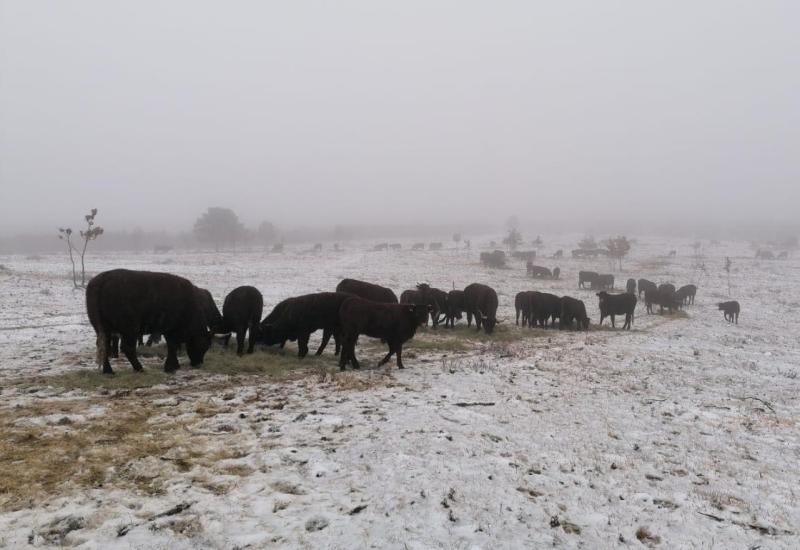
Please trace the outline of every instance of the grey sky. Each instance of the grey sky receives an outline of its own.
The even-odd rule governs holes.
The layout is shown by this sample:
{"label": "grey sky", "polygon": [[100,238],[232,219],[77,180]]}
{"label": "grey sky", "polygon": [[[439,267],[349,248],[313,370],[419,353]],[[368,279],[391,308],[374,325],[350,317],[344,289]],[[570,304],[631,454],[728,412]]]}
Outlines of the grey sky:
{"label": "grey sky", "polygon": [[428,221],[503,220],[513,213],[526,222],[571,216],[579,220],[646,219],[795,221],[800,197],[800,7],[797,1],[621,2],[443,2],[332,2],[68,1],[0,0],[0,229],[44,229],[79,220],[88,207],[99,207],[101,223],[110,228],[184,229],[207,205],[231,206],[251,226],[266,218],[283,225]]}

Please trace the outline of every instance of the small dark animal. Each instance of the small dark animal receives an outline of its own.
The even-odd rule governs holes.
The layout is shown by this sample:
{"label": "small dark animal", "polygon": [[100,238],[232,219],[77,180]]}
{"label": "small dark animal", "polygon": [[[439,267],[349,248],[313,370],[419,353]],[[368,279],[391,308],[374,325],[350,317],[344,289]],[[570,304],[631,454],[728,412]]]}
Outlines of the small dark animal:
{"label": "small dark animal", "polygon": [[167,341],[167,357],[164,364],[165,372],[173,372],[179,368],[177,353],[179,345],[184,343],[192,366],[201,366],[210,342],[206,319],[194,285],[186,279],[167,273],[115,269],[98,274],[88,283],[86,291],[86,303],[89,320],[97,335],[97,360],[106,374],[113,374],[109,359],[112,335],[116,333],[121,337],[121,349],[135,371],[142,371],[142,366],[137,357],[136,344],[140,334],[162,333]]}
{"label": "small dark animal", "polygon": [[598,274],[591,286],[592,289],[603,290],[614,289],[614,275],[610,274]]}
{"label": "small dark animal", "polygon": [[631,294],[636,294],[636,280],[631,278],[627,280],[626,287],[626,292],[627,292]]}
{"label": "small dark animal", "polygon": [[421,320],[427,318],[428,312],[427,306],[419,305],[374,303],[358,297],[353,296],[344,300],[339,311],[340,324],[342,337],[342,347],[339,365],[343,371],[348,362],[356,369],[361,368],[355,354],[355,345],[359,336],[364,335],[385,341],[390,349],[387,355],[380,361],[379,366],[387,363],[393,354],[396,354],[398,368],[404,368],[402,361],[402,345],[413,337]]}
{"label": "small dark animal", "polygon": [[585,288],[585,284],[588,283],[593,287],[597,278],[599,274],[597,272],[589,271],[579,271],[578,288]]}
{"label": "small dark animal", "polygon": [[675,250],[671,250],[668,255],[670,256],[668,257],[675,257],[677,253],[677,251]]}
{"label": "small dark animal", "polygon": [[388,250],[390,244],[386,243],[379,243],[373,247],[373,251],[383,251]]}
{"label": "small dark animal", "polygon": [[655,290],[658,288],[655,283],[646,279],[638,279],[638,294],[640,298],[645,291],[649,289]]}
{"label": "small dark animal", "polygon": [[533,265],[531,262],[527,267],[527,272],[530,276],[534,278],[538,278],[551,279],[553,275],[550,269],[542,266]]}
{"label": "small dark animal", "polygon": [[[227,331],[235,332],[237,341],[237,354],[241,356],[244,351],[244,344],[245,336],[249,329],[249,337],[247,353],[252,354],[258,337],[259,325],[263,309],[263,296],[254,286],[240,286],[231,291],[226,297],[223,304],[222,317],[224,326]],[[230,337],[229,333],[223,342],[227,348]]]}
{"label": "small dark animal", "polygon": [[400,243],[391,243],[389,247],[393,250],[401,250],[402,248],[402,244]]}
{"label": "small dark animal", "polygon": [[677,296],[682,304],[690,305],[694,304],[697,288],[694,284],[690,284],[682,287],[676,291]]}
{"label": "small dark animal", "polygon": [[773,252],[769,250],[758,250],[756,253],[756,259],[771,260],[775,259],[775,256]]}
{"label": "small dark animal", "polygon": [[280,302],[260,324],[260,341],[268,345],[279,344],[283,346],[287,340],[298,341],[298,355],[301,359],[307,355],[310,335],[318,330],[323,330],[322,340],[315,355],[321,355],[333,335],[335,342],[337,355],[341,344],[339,325],[339,310],[342,304],[351,294],[339,292],[321,292],[293,297]]}
{"label": "small dark animal", "polygon": [[572,328],[573,319],[576,323],[577,330],[589,330],[590,319],[587,317],[585,305],[583,301],[565,295],[561,299],[561,311],[559,328],[563,330],[565,328]]}
{"label": "small dark animal", "polygon": [[276,253],[282,253],[284,250],[284,245],[281,243],[277,243],[275,244],[274,244],[271,250],[271,252]]}
{"label": "small dark animal", "polygon": [[392,290],[372,283],[351,279],[344,279],[336,286],[336,291],[349,293],[372,301],[384,303],[398,303],[397,297]]}
{"label": "small dark animal", "polygon": [[717,304],[719,310],[723,311],[724,317],[726,321],[733,323],[738,324],[738,319],[740,311],[740,304],[736,301],[728,301],[726,302],[722,302]]}
{"label": "small dark animal", "polygon": [[601,316],[599,325],[601,325],[605,317],[611,317],[612,327],[615,327],[615,315],[625,315],[625,322],[622,328],[630,330],[634,317],[634,313],[637,300],[636,296],[628,293],[620,294],[610,294],[605,291],[597,293],[599,300],[599,307]]}
{"label": "small dark animal", "polygon": [[563,257],[563,249],[559,249],[553,254],[552,258],[555,259],[559,259]]}
{"label": "small dark animal", "polygon": [[489,267],[498,268],[505,267],[506,263],[506,255],[504,251],[500,250],[495,250],[492,252],[480,252],[480,263]]}
{"label": "small dark animal", "polygon": [[496,315],[498,304],[498,298],[495,290],[489,286],[478,283],[473,283],[464,288],[464,304],[468,322],[468,326],[471,326],[472,317],[475,316],[476,327],[479,332],[482,326],[486,334],[491,334],[498,322]]}
{"label": "small dark animal", "polygon": [[443,246],[444,245],[440,242],[431,242],[428,247],[429,250],[435,251],[442,250]]}
{"label": "small dark animal", "polygon": [[323,249],[323,245],[320,243],[316,243],[313,248],[314,251],[317,252],[321,252]]}
{"label": "small dark animal", "polygon": [[453,327],[456,319],[461,319],[463,314],[466,310],[464,294],[464,291],[460,290],[452,290],[448,292],[447,303],[447,314],[445,322],[445,326]]}

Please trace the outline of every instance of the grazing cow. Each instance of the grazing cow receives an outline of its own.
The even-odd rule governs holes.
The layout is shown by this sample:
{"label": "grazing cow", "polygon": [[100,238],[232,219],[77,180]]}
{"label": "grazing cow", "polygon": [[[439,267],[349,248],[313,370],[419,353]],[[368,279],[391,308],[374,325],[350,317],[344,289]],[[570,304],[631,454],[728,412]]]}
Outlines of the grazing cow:
{"label": "grazing cow", "polygon": [[390,244],[386,243],[378,243],[380,244],[376,244],[373,248],[373,251],[383,251],[388,250]]}
{"label": "grazing cow", "polygon": [[560,272],[561,272],[559,267],[555,267],[552,272],[552,278],[555,279],[559,279],[560,277]]}
{"label": "grazing cow", "polygon": [[553,276],[551,270],[545,267],[529,264],[527,267],[527,272],[531,277],[536,278],[542,278],[551,279]]}
{"label": "grazing cow", "polygon": [[389,245],[392,250],[401,250],[402,248],[402,244],[400,243],[393,243]]}
{"label": "grazing cow", "polygon": [[323,330],[322,340],[315,355],[321,355],[333,335],[335,343],[335,353],[338,355],[341,343],[339,320],[339,310],[342,303],[353,294],[338,292],[321,292],[289,298],[279,303],[260,325],[260,341],[268,345],[279,344],[283,346],[287,340],[298,341],[298,355],[301,359],[307,355],[310,335],[318,330]]}
{"label": "grazing cow", "polygon": [[369,300],[382,303],[398,303],[397,297],[392,290],[372,283],[351,279],[344,279],[336,286],[336,292],[346,292],[363,298]]}
{"label": "grazing cow", "polygon": [[585,288],[585,284],[588,283],[593,287],[599,274],[597,272],[589,271],[579,271],[578,288]]}
{"label": "grazing cow", "polygon": [[[208,290],[194,286],[194,291],[204,315],[208,328],[212,334],[222,333],[228,331],[224,328],[222,316],[211,294]],[[148,347],[161,342],[162,336],[159,332],[154,332],[149,334],[148,338],[145,345]],[[119,344],[119,338],[116,334],[112,337],[111,346],[111,357],[118,358]],[[139,345],[143,345],[143,338],[140,333],[138,340]]]}
{"label": "grazing cow", "polygon": [[414,243],[412,246],[412,250],[424,250],[425,246],[425,244],[423,243]]}
{"label": "grazing cow", "polygon": [[657,290],[657,285],[653,282],[646,279],[638,279],[638,294],[641,299],[642,294],[646,292],[649,289]]}
{"label": "grazing cow", "polygon": [[726,302],[722,302],[717,304],[719,310],[723,311],[724,317],[726,321],[733,323],[738,324],[738,319],[740,311],[740,304],[736,301],[728,301]]}
{"label": "grazing cow", "polygon": [[548,328],[548,321],[550,321],[549,327],[554,328],[556,319],[560,319],[562,310],[560,297],[549,293],[535,292],[530,294],[530,320],[529,325],[532,329],[537,323],[544,328]]}
{"label": "grazing cow", "polygon": [[431,242],[428,247],[429,250],[435,251],[442,250],[443,246],[444,245],[440,242]]}
{"label": "grazing cow", "polygon": [[598,274],[594,281],[592,282],[591,287],[592,289],[603,290],[614,289],[614,276],[611,274]]}
{"label": "grazing cow", "polygon": [[284,245],[281,243],[277,243],[272,246],[271,252],[276,253],[282,253],[284,250]]}
{"label": "grazing cow", "polygon": [[756,253],[756,259],[771,260],[775,259],[775,256],[773,252],[768,250],[758,250]]}
{"label": "grazing cow", "polygon": [[670,283],[663,283],[658,286],[658,290],[661,292],[665,291],[671,293],[675,293],[676,289],[675,285]]}
{"label": "grazing cow", "polygon": [[464,291],[460,290],[452,290],[448,292],[447,303],[447,314],[445,322],[445,326],[449,326],[453,329],[455,320],[462,318],[462,314],[466,311]]}
{"label": "grazing cow", "polygon": [[520,325],[520,316],[522,319],[522,326],[526,326],[530,319],[530,297],[531,291],[521,291],[515,295],[515,307],[516,317],[515,324]]}
{"label": "grazing cow", "polygon": [[636,280],[632,278],[627,279],[626,288],[626,292],[630,293],[631,294],[636,294]]}
{"label": "grazing cow", "polygon": [[89,283],[86,290],[86,303],[89,320],[97,335],[97,359],[105,374],[113,374],[109,359],[112,335],[116,333],[121,336],[121,349],[135,371],[142,371],[142,366],[137,357],[136,344],[140,334],[162,333],[167,341],[167,357],[164,364],[165,372],[173,372],[179,368],[177,353],[179,345],[184,343],[192,366],[201,366],[210,342],[206,319],[194,285],[188,279],[165,273],[116,269],[97,274]]}
{"label": "grazing cow", "polygon": [[681,303],[677,296],[676,292],[672,290],[672,285],[663,285],[656,289],[649,288],[645,293],[645,300],[646,310],[648,314],[653,313],[652,308],[654,304],[659,306],[659,313],[663,314],[664,308],[668,308],[670,315],[676,309],[680,307]]}
{"label": "grazing cow", "polygon": [[496,292],[493,288],[479,283],[474,283],[467,286],[464,290],[464,295],[465,309],[467,316],[468,326],[471,326],[472,317],[475,316],[476,327],[479,332],[482,326],[486,334],[491,334],[498,322],[496,315],[498,304],[498,300]]}
{"label": "grazing cow", "polygon": [[553,254],[552,258],[555,259],[559,259],[563,257],[563,249],[559,249]]}
{"label": "grazing cow", "polygon": [[388,362],[392,355],[396,354],[398,368],[404,368],[402,361],[402,344],[413,337],[421,320],[427,318],[429,308],[425,305],[389,304],[372,302],[352,295],[343,301],[339,311],[339,320],[342,337],[342,346],[339,364],[342,371],[349,361],[355,369],[361,368],[354,352],[358,336],[363,335],[384,340],[390,349],[387,355],[380,361],[379,366]]}
{"label": "grazing cow", "polygon": [[[249,329],[249,337],[247,353],[252,354],[258,337],[259,325],[263,309],[263,296],[254,286],[240,286],[231,291],[226,297],[223,304],[222,318],[226,330],[235,332],[237,341],[237,355],[241,356],[244,351],[244,342],[245,336]],[[230,337],[228,333],[223,344],[227,347]]]}
{"label": "grazing cow", "polygon": [[447,312],[447,303],[448,293],[435,287],[430,287],[428,284],[422,283],[417,285],[417,287],[421,294],[424,304],[430,306],[431,318],[432,325],[435,330],[446,316]]}
{"label": "grazing cow", "polygon": [[676,291],[677,296],[682,304],[690,305],[694,304],[697,288],[694,284],[690,284],[682,287]]}
{"label": "grazing cow", "polygon": [[559,328],[563,330],[565,328],[572,328],[573,319],[576,323],[577,330],[589,330],[590,319],[587,317],[585,305],[583,301],[565,295],[561,299],[561,311]]}
{"label": "grazing cow", "polygon": [[612,325],[615,329],[615,315],[625,315],[625,322],[622,328],[630,330],[634,317],[634,313],[637,300],[636,296],[628,293],[620,294],[609,294],[606,290],[596,294],[599,299],[599,307],[601,316],[599,325],[601,325],[605,317],[610,317]]}
{"label": "grazing cow", "polygon": [[505,267],[506,263],[506,256],[504,251],[500,250],[496,250],[492,252],[480,252],[480,263],[489,267],[500,268]]}

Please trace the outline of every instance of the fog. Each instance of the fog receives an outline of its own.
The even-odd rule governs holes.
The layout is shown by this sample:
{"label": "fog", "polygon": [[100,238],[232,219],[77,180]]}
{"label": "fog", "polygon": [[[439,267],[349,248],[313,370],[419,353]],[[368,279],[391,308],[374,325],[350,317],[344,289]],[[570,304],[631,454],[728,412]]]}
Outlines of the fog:
{"label": "fog", "polygon": [[371,2],[140,2],[3,0],[0,4],[0,231],[50,231],[63,224],[78,224],[89,207],[100,208],[99,222],[107,228],[189,231],[195,218],[210,205],[232,208],[249,227],[266,219],[283,226],[350,224],[501,224],[512,214],[528,225],[562,223],[579,232],[597,223],[619,221],[658,225],[791,224],[800,200],[800,32],[800,5],[794,1],[638,2]]}

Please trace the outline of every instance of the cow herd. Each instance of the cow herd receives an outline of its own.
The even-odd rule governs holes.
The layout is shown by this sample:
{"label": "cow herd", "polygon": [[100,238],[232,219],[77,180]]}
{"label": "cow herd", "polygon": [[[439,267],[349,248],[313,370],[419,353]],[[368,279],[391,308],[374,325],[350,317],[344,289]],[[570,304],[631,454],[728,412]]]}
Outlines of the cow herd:
{"label": "cow herd", "polygon": [[[253,286],[238,286],[225,297],[221,314],[208,290],[196,287],[187,279],[167,273],[115,269],[98,274],[89,282],[86,292],[87,313],[97,338],[97,361],[104,373],[113,374],[109,358],[118,357],[121,350],[135,371],[143,370],[137,355],[137,343],[141,344],[143,335],[149,335],[148,344],[163,336],[168,350],[163,369],[169,373],[179,368],[177,352],[184,345],[192,367],[201,365],[213,334],[223,335],[224,346],[235,333],[238,354],[253,352],[256,344],[284,346],[287,341],[296,341],[300,358],[307,356],[310,334],[323,330],[322,341],[315,354],[320,355],[333,337],[340,368],[360,368],[355,349],[360,335],[379,339],[389,347],[380,364],[385,364],[395,355],[398,368],[403,368],[402,345],[414,336],[418,327],[430,321],[435,329],[444,321],[444,327],[452,327],[466,313],[468,327],[475,320],[476,329],[491,336],[497,324],[498,297],[494,288],[475,282],[460,290],[445,291],[423,283],[402,293],[399,300],[391,289],[368,282],[351,279],[343,279],[333,291],[308,294],[288,298],[280,302],[262,319],[264,303],[261,293]],[[588,284],[598,293],[601,326],[607,316],[615,328],[615,316],[624,316],[623,329],[631,329],[638,297],[643,295],[648,313],[653,313],[653,305],[670,311],[694,303],[697,287],[689,284],[676,290],[672,284],[657,285],[644,279],[626,281],[626,293],[609,293],[614,286],[614,276],[581,271],[578,278],[579,289]],[[531,327],[555,328],[588,330],[590,323],[584,302],[576,298],[535,291],[522,291],[515,296],[516,323]],[[739,305],[736,301],[717,304],[730,322],[738,322]]]}

